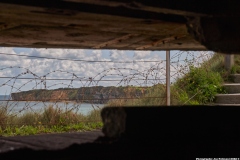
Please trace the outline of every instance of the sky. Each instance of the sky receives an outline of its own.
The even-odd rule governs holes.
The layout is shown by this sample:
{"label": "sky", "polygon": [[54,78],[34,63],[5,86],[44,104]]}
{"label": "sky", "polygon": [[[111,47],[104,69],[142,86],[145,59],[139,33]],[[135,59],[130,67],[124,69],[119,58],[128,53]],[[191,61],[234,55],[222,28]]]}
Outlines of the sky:
{"label": "sky", "polygon": [[[78,88],[84,86],[124,86],[128,85],[141,86],[150,86],[159,83],[163,83],[165,79],[165,74],[166,70],[165,67],[166,51],[131,51],[109,50],[94,50],[72,49],[67,49],[25,48],[0,47],[0,95],[8,95],[14,92],[25,91],[33,89],[45,89],[68,88]],[[177,63],[171,66],[172,75],[179,71],[178,70],[180,65],[184,65],[184,60],[188,59],[194,61],[194,56],[186,52],[176,51],[171,51],[171,60],[172,64]],[[199,52],[198,56],[207,53]]]}

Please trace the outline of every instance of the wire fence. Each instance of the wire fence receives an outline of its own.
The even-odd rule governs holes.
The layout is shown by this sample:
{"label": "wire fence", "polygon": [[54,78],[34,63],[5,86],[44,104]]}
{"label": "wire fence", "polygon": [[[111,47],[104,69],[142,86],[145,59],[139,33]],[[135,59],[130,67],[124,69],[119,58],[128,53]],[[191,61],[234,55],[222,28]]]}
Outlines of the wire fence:
{"label": "wire fence", "polygon": [[[9,58],[14,57],[23,58],[31,63],[31,66],[35,65],[35,60],[44,61],[41,63],[53,63],[53,61],[67,61],[71,64],[68,70],[64,70],[60,67],[45,68],[27,67],[22,64],[11,66],[4,65],[0,66],[0,89],[1,93],[0,102],[0,125],[9,125],[28,124],[40,125],[58,124],[60,120],[62,125],[70,123],[102,121],[99,115],[101,108],[108,106],[134,106],[157,105],[166,105],[166,57],[163,53],[160,60],[117,60],[113,61],[107,60],[89,60],[79,59],[59,58],[43,56],[35,56],[22,54],[0,53],[0,56]],[[222,57],[212,52],[194,51],[189,52],[183,51],[172,51],[170,65],[171,86],[175,85],[189,73],[191,67],[198,68],[210,61],[208,67],[213,65],[212,59],[215,57],[215,61],[220,62]],[[173,88],[171,88],[172,92],[171,99],[171,104],[185,104],[193,98],[189,96],[183,100],[181,96],[177,96]],[[71,66],[78,64],[79,71],[72,71]],[[6,121],[7,117],[11,119],[18,117],[18,120]],[[81,69],[81,64],[85,64],[85,70]],[[95,76],[90,70],[95,70]]]}

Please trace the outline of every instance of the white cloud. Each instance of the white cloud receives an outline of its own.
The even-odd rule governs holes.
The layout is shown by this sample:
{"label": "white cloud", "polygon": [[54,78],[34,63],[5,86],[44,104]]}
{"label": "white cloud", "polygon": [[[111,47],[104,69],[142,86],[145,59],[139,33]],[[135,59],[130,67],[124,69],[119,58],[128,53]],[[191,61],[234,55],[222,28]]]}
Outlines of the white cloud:
{"label": "white cloud", "polygon": [[134,51],[134,56],[132,56],[136,59],[143,59],[149,57],[151,53],[151,51]]}
{"label": "white cloud", "polygon": [[[104,54],[102,50],[59,49],[30,49],[20,53],[16,53],[13,48],[0,47],[0,53],[8,53],[18,55],[24,55],[65,59],[73,59],[93,61],[107,61],[130,62],[130,63],[97,62],[95,63],[91,62],[62,60],[38,58],[33,58],[18,56],[0,54],[0,77],[15,77],[19,74],[19,77],[29,77],[29,78],[46,76],[49,79],[67,79],[76,78],[74,75],[81,79],[88,79],[90,76],[96,80],[101,78],[104,79],[118,79],[145,78],[146,75],[153,79],[158,77],[161,78],[165,76],[165,63],[163,63],[159,52],[141,51],[130,52],[115,50],[111,50],[108,55]],[[40,81],[36,82],[32,82],[21,80],[16,80],[16,82],[10,80],[8,83],[9,87],[13,86],[17,88],[24,83],[25,84],[20,90],[26,90],[40,87]],[[47,86],[59,87],[65,87],[71,83],[74,87],[79,87],[90,84],[90,82],[82,81],[82,82],[60,81],[47,81]],[[114,82],[105,81],[107,82],[99,82],[98,85],[116,85],[120,81]],[[0,78],[0,92],[3,86],[1,84],[5,83],[9,80]],[[138,61],[157,61],[155,62],[136,62]],[[137,83],[132,81],[133,85]],[[175,70],[173,66],[171,70]],[[142,81],[138,83],[142,84]],[[60,84],[55,86],[54,84]],[[6,94],[1,92],[0,94]]]}

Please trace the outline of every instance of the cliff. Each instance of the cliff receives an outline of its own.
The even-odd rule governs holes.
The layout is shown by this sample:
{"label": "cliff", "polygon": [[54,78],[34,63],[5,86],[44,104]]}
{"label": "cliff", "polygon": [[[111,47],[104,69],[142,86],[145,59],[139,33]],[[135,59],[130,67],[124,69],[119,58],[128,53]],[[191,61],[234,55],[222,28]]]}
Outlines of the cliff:
{"label": "cliff", "polygon": [[107,103],[109,100],[114,99],[128,97],[126,98],[131,98],[140,97],[144,95],[147,90],[147,87],[112,87],[94,86],[96,87],[92,87],[70,88],[61,88],[53,90],[38,89],[14,93],[11,94],[12,99],[16,101],[74,101],[78,102],[97,103]]}

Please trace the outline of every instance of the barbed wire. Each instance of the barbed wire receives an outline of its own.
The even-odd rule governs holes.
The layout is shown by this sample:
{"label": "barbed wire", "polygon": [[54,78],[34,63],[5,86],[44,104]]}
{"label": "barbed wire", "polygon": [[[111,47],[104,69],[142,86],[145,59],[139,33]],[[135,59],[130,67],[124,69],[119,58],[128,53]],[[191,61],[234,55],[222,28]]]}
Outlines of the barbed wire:
{"label": "barbed wire", "polygon": [[18,54],[4,53],[0,53],[0,55],[16,56],[21,57],[33,58],[42,59],[58,60],[63,61],[70,61],[81,62],[96,63],[136,63],[140,62],[138,63],[154,62],[160,62],[158,61],[141,61],[139,60],[135,61],[137,60],[127,61],[101,61],[97,60],[91,61],[93,60],[76,59],[60,58],[47,57],[39,56],[28,55]]}
{"label": "barbed wire", "polygon": [[[28,58],[49,59],[64,61],[88,62],[90,63],[94,62],[129,63],[137,62],[146,63],[152,63],[148,68],[143,68],[135,69],[128,66],[112,67],[101,71],[98,67],[99,72],[94,76],[80,76],[75,72],[60,69],[52,70],[51,69],[46,73],[40,75],[37,71],[21,66],[11,66],[0,68],[1,73],[0,76],[0,90],[6,89],[9,91],[6,98],[0,99],[0,111],[6,109],[7,114],[15,116],[29,112],[36,114],[39,114],[39,108],[44,109],[48,108],[52,106],[70,111],[74,111],[78,114],[87,102],[89,111],[99,109],[101,109],[104,104],[128,104],[141,105],[141,102],[137,102],[137,100],[146,100],[153,99],[160,105],[164,105],[166,98],[165,94],[166,66],[166,60],[152,61],[91,61],[79,59],[56,58],[35,56],[10,54],[11,53],[0,53],[2,55],[26,57]],[[174,83],[180,78],[186,75],[189,71],[190,66],[198,67],[215,55],[213,52],[187,52],[179,51],[171,55],[171,82]],[[157,97],[155,90],[160,91]],[[17,73],[14,75],[11,73]]]}

